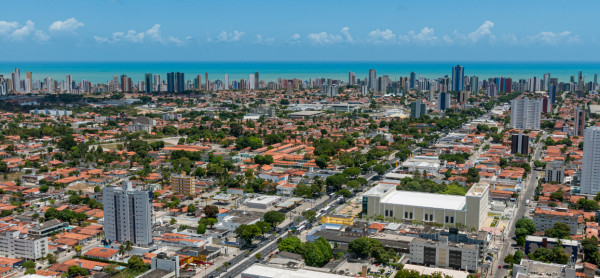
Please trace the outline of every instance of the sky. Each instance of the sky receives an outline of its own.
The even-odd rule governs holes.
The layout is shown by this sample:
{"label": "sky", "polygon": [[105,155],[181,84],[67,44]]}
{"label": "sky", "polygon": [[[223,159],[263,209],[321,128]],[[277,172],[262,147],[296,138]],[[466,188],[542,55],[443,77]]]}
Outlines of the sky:
{"label": "sky", "polygon": [[0,14],[0,48],[4,61],[580,61],[600,61],[597,51],[600,46],[597,10],[600,10],[600,1],[588,0],[559,1],[553,0],[474,0],[452,1],[416,0],[407,1],[301,0],[163,0],[0,0],[0,6],[5,11]]}

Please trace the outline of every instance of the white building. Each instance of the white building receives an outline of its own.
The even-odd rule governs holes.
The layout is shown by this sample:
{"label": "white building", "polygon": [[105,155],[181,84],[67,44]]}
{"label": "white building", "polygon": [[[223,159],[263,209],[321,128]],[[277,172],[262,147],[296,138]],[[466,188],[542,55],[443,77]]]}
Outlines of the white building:
{"label": "white building", "polygon": [[20,258],[33,260],[37,260],[45,257],[48,253],[48,238],[46,237],[22,234],[18,231],[6,231],[0,233],[0,256],[14,258]]}
{"label": "white building", "polygon": [[110,241],[116,241],[121,243],[129,240],[136,245],[145,246],[153,245],[152,228],[152,191],[133,190],[131,182],[125,181],[123,187],[103,187],[104,222],[105,238]]}
{"label": "white building", "polygon": [[541,117],[542,108],[543,104],[541,99],[530,99],[526,97],[525,98],[512,100],[511,103],[511,128],[520,129],[540,129]]}
{"label": "white building", "polygon": [[305,269],[290,269],[272,266],[262,265],[258,264],[254,264],[242,272],[241,275],[242,278],[313,278],[317,277],[322,278],[348,278],[348,276],[340,275],[332,273],[326,272],[319,272],[311,270]]}
{"label": "white building", "polygon": [[581,193],[595,195],[600,191],[600,127],[594,126],[585,129],[584,138],[584,148],[582,170],[581,189]]}
{"label": "white building", "polygon": [[410,263],[431,266],[435,266],[454,269],[458,269],[470,271],[477,271],[478,263],[480,259],[479,252],[479,246],[474,244],[459,243],[449,242],[447,237],[442,237],[440,241],[428,239],[418,238],[413,239],[409,245],[410,252],[409,255]]}
{"label": "white building", "polygon": [[577,277],[575,268],[572,266],[550,263],[545,263],[526,259],[522,259],[520,264],[513,264],[513,278],[544,278],[548,277],[559,278],[573,278]]}
{"label": "white building", "polygon": [[489,185],[485,183],[480,183],[472,186],[465,196],[448,195],[407,191],[398,191],[395,184],[380,184],[363,194],[363,212],[368,216],[382,216],[387,219],[425,222],[436,223],[449,226],[467,226],[478,230],[483,227],[489,208],[488,200],[489,190]]}

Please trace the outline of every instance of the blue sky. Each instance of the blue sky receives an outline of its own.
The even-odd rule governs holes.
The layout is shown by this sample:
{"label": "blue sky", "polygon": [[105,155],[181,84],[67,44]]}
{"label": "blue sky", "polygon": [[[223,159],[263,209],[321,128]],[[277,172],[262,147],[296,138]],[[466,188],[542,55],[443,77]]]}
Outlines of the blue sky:
{"label": "blue sky", "polygon": [[597,54],[599,33],[597,12],[600,8],[600,2],[591,0],[557,1],[552,0],[456,1],[415,0],[409,1],[346,1],[226,0],[171,0],[167,1],[141,0],[0,0],[4,11],[0,16],[0,48],[6,61],[600,61]]}

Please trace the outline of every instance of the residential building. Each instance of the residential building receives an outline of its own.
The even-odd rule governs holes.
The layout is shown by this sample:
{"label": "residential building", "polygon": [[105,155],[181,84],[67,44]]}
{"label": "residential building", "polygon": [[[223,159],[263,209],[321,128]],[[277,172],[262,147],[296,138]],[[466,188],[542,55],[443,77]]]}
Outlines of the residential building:
{"label": "residential building", "polygon": [[127,128],[129,132],[141,131],[145,131],[149,133],[152,132],[152,127],[156,124],[155,120],[148,117],[141,116],[137,116],[133,121],[132,124],[128,125]]}
{"label": "residential building", "polygon": [[471,92],[469,91],[460,91],[459,94],[459,102],[460,104],[464,104],[468,102],[468,100],[471,96]]}
{"label": "residential building", "polygon": [[554,227],[554,224],[558,222],[566,224],[571,228],[570,233],[574,235],[579,234],[583,227],[584,220],[583,213],[578,213],[578,211],[574,211],[560,208],[543,208],[538,207],[534,210],[533,217],[533,221],[536,228],[538,232],[543,232],[549,229]]}
{"label": "residential building", "polygon": [[489,208],[488,201],[489,185],[485,183],[480,183],[472,186],[465,196],[458,196],[397,190],[395,184],[379,184],[363,194],[363,214],[374,217],[383,217],[389,219],[428,222],[451,226],[463,225],[478,230],[482,228]]}
{"label": "residential building", "polygon": [[529,136],[530,135],[518,133],[520,134],[513,134],[511,138],[512,138],[511,143],[511,153],[514,154],[518,154],[516,153],[527,155],[529,154]]}
{"label": "residential building", "polygon": [[45,257],[48,253],[48,237],[36,236],[34,235],[22,234],[18,231],[10,230],[8,231],[0,232],[0,256],[12,258],[16,258],[33,260],[37,260]]}
{"label": "residential building", "polygon": [[427,114],[427,108],[426,103],[423,102],[419,99],[414,102],[411,103],[411,115],[409,115],[413,118],[419,118],[422,116]]}
{"label": "residential building", "polygon": [[170,177],[171,191],[174,195],[193,196],[195,193],[195,178],[192,176],[188,176],[184,171],[180,174],[172,174]]}
{"label": "residential building", "polygon": [[176,72],[170,72],[172,73],[167,73],[167,92],[184,92],[185,90],[185,80],[184,73]]}
{"label": "residential building", "polygon": [[575,115],[574,128],[573,135],[578,136],[584,136],[585,125],[586,119],[586,112],[585,110],[580,108],[581,107],[577,107],[575,111]]}
{"label": "residential building", "polygon": [[152,229],[152,192],[143,190],[133,189],[131,182],[125,181],[122,187],[103,187],[104,224],[105,238],[110,241],[116,241],[121,243],[129,241],[136,245],[145,246],[149,246],[153,244]]}
{"label": "residential building", "polygon": [[416,238],[410,242],[410,247],[409,259],[410,263],[431,266],[435,266],[454,269],[458,269],[476,272],[480,259],[480,247],[474,244],[458,243],[449,242],[447,237],[441,237],[439,241],[430,239]]}
{"label": "residential building", "polygon": [[145,76],[145,81],[144,86],[145,84],[144,92],[147,93],[152,93],[154,90],[153,81],[153,77],[151,73],[146,73]]}
{"label": "residential building", "polygon": [[28,229],[28,234],[37,236],[41,236],[43,237],[58,233],[65,229],[69,224],[66,222],[62,222],[56,219],[51,219],[53,220],[49,220],[42,223],[35,224],[34,223],[32,227]]}
{"label": "residential building", "polygon": [[546,182],[554,182],[563,183],[564,179],[564,166],[562,161],[554,161],[547,163],[547,164],[545,168],[545,176],[544,178]]}
{"label": "residential building", "polygon": [[581,193],[595,195],[600,191],[600,127],[596,126],[585,128],[584,141],[583,161],[582,166]]}
{"label": "residential building", "polygon": [[520,129],[540,129],[541,120],[542,104],[542,99],[530,99],[524,96],[524,98],[511,101],[511,128]]}

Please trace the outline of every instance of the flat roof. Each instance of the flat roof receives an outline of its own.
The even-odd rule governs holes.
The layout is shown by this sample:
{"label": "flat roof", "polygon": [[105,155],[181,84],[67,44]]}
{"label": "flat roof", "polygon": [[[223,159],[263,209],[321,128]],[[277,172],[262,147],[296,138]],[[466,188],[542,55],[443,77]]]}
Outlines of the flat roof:
{"label": "flat roof", "polygon": [[440,273],[444,275],[447,275],[454,278],[467,278],[469,274],[468,272],[464,271],[454,270],[441,268],[431,267],[421,266],[419,265],[405,264],[403,269],[416,271],[421,274],[430,275],[434,274],[435,273]]}
{"label": "flat roof", "polygon": [[439,194],[428,193],[408,191],[396,191],[391,193],[380,201],[380,203],[387,204],[404,205],[418,207],[436,208],[440,209],[457,210],[463,210],[466,205],[466,198],[462,196]]}
{"label": "flat roof", "polygon": [[293,270],[295,269],[286,269],[278,267],[272,267],[254,264],[242,272],[242,276],[247,275],[254,275],[263,277],[276,278],[312,278],[316,277],[325,278],[348,278],[347,276],[339,275],[331,273],[314,271],[303,269]]}
{"label": "flat roof", "polygon": [[600,105],[589,105],[590,112],[593,114],[600,114]]}
{"label": "flat roof", "polygon": [[318,115],[323,113],[323,111],[300,111],[298,112],[290,113],[289,116],[311,116]]}

